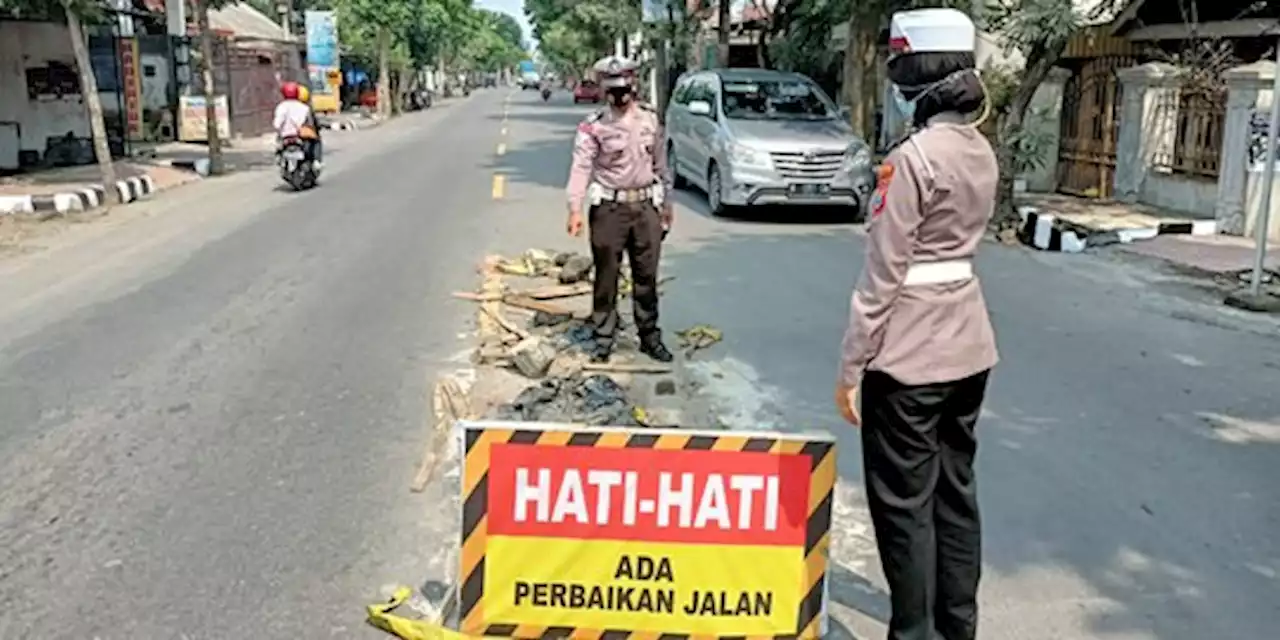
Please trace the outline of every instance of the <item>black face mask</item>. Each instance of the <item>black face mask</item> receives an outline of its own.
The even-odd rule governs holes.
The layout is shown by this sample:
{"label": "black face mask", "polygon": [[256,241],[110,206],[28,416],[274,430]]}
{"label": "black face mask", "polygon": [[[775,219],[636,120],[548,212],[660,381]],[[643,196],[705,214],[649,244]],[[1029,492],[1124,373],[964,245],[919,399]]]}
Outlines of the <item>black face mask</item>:
{"label": "black face mask", "polygon": [[607,90],[607,96],[610,103],[615,106],[623,106],[630,102],[633,93],[629,87],[612,87]]}

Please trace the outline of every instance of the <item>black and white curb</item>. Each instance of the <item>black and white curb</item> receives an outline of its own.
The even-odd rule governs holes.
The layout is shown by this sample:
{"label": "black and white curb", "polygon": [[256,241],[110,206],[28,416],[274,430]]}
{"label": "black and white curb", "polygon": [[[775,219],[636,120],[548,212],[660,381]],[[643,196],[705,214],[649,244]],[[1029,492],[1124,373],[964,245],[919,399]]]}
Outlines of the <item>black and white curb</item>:
{"label": "black and white curb", "polygon": [[1086,241],[1074,232],[1061,230],[1055,223],[1055,216],[1040,213],[1035,207],[1023,207],[1017,208],[1023,223],[1018,236],[1023,243],[1041,250],[1074,253],[1083,251],[1086,245]]}
{"label": "black and white curb", "polygon": [[1151,239],[1161,235],[1216,235],[1216,220],[1203,220],[1159,222],[1154,226],[1091,232],[1086,237],[1072,230],[1061,228],[1055,216],[1042,213],[1035,207],[1025,206],[1018,209],[1022,222],[1019,237],[1023,243],[1041,250],[1071,253],[1081,252],[1088,246],[1102,246],[1118,243],[1127,244],[1135,241]]}
{"label": "black and white curb", "polygon": [[[57,212],[64,213],[90,210],[106,204],[106,191],[100,184],[87,188],[45,195],[0,196],[0,214],[13,213]],[[155,191],[154,180],[149,176],[140,176],[117,181],[115,185],[121,204],[127,204],[139,200]]]}
{"label": "black and white curb", "polygon": [[324,125],[323,129],[334,130],[357,130],[363,128],[355,122],[349,121],[338,121],[336,122],[329,122]]}

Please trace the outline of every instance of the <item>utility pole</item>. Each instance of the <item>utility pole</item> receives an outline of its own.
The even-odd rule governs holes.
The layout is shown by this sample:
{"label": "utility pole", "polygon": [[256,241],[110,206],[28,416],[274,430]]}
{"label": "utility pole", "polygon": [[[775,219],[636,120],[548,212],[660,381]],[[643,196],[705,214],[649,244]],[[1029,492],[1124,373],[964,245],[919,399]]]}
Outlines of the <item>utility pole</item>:
{"label": "utility pole", "polygon": [[731,24],[731,0],[719,0],[718,13],[718,44],[717,51],[718,57],[717,66],[722,67],[728,67],[730,46],[729,40]]}

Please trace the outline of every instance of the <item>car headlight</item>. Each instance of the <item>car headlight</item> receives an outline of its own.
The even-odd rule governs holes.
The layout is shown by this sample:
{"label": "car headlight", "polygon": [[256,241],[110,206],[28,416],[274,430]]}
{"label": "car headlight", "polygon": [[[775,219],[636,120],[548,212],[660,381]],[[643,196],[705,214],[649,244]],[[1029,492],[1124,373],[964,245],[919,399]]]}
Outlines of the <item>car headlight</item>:
{"label": "car headlight", "polygon": [[845,165],[847,170],[854,171],[868,168],[872,162],[872,154],[869,146],[863,144],[859,144],[850,147],[846,152],[845,159]]}
{"label": "car headlight", "polygon": [[730,160],[733,164],[768,168],[772,168],[772,163],[769,154],[760,150],[734,143],[727,144]]}

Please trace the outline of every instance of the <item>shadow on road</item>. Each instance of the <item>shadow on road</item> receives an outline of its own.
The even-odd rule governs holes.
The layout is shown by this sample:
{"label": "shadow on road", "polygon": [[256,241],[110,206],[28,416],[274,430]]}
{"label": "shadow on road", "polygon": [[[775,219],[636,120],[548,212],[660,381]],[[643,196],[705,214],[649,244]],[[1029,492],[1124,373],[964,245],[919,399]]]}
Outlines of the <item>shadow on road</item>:
{"label": "shadow on road", "polygon": [[[1003,632],[1044,619],[1069,636],[1187,638],[1268,636],[1280,609],[1280,548],[1270,536],[1280,504],[1275,486],[1264,481],[1280,461],[1280,412],[1252,387],[1230,400],[1206,392],[1198,371],[1161,366],[1154,355],[1181,348],[1179,336],[1190,328],[1143,305],[1132,292],[1100,297],[1095,286],[1017,249],[987,246],[978,260],[1002,349],[984,412],[979,460],[985,535],[984,607]],[[829,401],[852,288],[864,248],[861,238],[825,230],[730,224],[696,243],[672,245],[664,254],[664,270],[681,281],[664,299],[663,315],[673,327],[706,322],[722,329],[729,358],[752,373],[743,402],[762,406],[761,428],[829,430],[838,437],[840,483],[859,488],[862,478],[857,432],[839,422]],[[882,621],[888,617],[886,596],[865,577],[835,569],[832,598]],[[1198,339],[1271,350],[1267,339],[1220,327],[1195,326]],[[690,210],[706,216],[700,194],[682,193],[676,197]],[[1083,306],[1105,304],[1107,313],[1082,313]],[[1052,334],[1061,325],[1072,333]]]}

